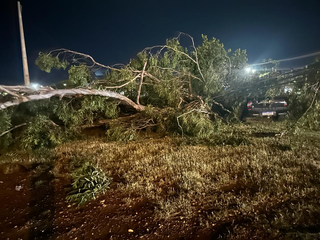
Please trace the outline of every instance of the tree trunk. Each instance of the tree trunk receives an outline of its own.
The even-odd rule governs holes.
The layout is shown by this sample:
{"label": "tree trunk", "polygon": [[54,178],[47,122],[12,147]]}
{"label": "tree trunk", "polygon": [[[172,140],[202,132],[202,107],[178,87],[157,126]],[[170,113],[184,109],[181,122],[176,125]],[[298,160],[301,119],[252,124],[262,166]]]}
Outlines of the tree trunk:
{"label": "tree trunk", "polygon": [[14,99],[11,101],[0,103],[0,110],[5,109],[9,107],[18,105],[24,102],[34,101],[39,100],[48,99],[52,97],[57,96],[61,99],[65,96],[72,97],[80,97],[86,95],[90,95],[103,96],[115,100],[119,100],[121,104],[129,106],[133,108],[137,111],[143,111],[145,108],[145,106],[135,103],[130,99],[122,95],[112,91],[107,90],[85,89],[81,88],[67,89],[53,89],[50,87],[42,87],[38,89],[34,89],[33,87],[29,86],[6,86],[0,85],[0,89],[8,94],[13,95]]}

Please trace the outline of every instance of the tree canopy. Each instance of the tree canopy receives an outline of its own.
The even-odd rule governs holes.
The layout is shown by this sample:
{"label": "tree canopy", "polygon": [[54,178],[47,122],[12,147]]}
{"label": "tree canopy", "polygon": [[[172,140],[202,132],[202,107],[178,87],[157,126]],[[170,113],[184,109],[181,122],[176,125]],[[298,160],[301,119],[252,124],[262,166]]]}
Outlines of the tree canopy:
{"label": "tree canopy", "polygon": [[[210,40],[206,35],[202,35],[203,43],[196,47],[192,37],[181,32],[178,37],[167,40],[165,45],[160,45],[146,48],[137,54],[135,58],[130,60],[127,65],[107,66],[96,62],[91,56],[73,51],[64,49],[56,50],[46,53],[40,53],[36,63],[43,71],[50,72],[52,68],[61,69],[65,69],[69,66],[69,78],[70,86],[89,86],[93,88],[104,89],[112,89],[135,101],[145,105],[150,104],[157,107],[163,107],[168,106],[176,108],[182,102],[187,102],[194,96],[198,97],[208,104],[211,104],[210,97],[222,91],[233,82],[236,72],[244,68],[248,59],[245,50],[238,49],[232,53],[231,50],[226,50],[221,42],[214,38]],[[105,75],[103,79],[96,79],[93,74],[97,67],[105,69]],[[192,47],[188,48],[180,45],[180,37],[187,37],[191,41]]]}

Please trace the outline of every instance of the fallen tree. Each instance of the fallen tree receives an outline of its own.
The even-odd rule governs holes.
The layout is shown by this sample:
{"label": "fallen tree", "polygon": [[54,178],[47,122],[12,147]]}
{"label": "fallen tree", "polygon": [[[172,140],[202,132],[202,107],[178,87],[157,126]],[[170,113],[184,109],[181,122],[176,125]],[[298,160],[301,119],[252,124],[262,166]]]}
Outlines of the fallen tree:
{"label": "fallen tree", "polygon": [[[24,135],[24,145],[34,148],[47,146],[51,147],[67,140],[76,133],[80,133],[83,128],[102,124],[106,126],[107,134],[111,140],[118,136],[129,135],[120,139],[132,139],[133,133],[141,130],[162,132],[162,134],[173,133],[179,133],[187,136],[206,137],[215,132],[220,121],[220,116],[212,111],[212,105],[220,106],[226,112],[231,113],[222,104],[212,99],[213,95],[224,91],[225,86],[232,85],[232,77],[235,71],[239,71],[245,66],[247,59],[245,50],[236,50],[233,54],[230,50],[225,50],[224,45],[214,38],[210,39],[203,35],[203,44],[196,47],[193,38],[189,35],[180,33],[178,37],[167,40],[165,44],[146,48],[140,52],[126,64],[118,64],[110,66],[99,63],[91,56],[87,54],[67,49],[57,49],[44,53],[40,53],[35,63],[42,70],[48,73],[54,68],[68,70],[68,80],[55,84],[55,87],[22,86],[0,86],[0,107],[0,111],[4,109],[8,124],[0,130],[4,132],[11,130],[5,135],[9,138],[11,132],[18,132],[11,126],[27,122],[27,126],[19,129]],[[117,119],[122,116],[118,113],[126,115],[129,107],[131,113],[139,113],[126,124],[111,124],[110,119]],[[181,46],[179,41],[181,36],[186,36],[191,40],[192,48],[186,48]],[[99,78],[94,74],[98,69],[104,76]],[[107,120],[108,124],[104,124],[103,120]],[[44,138],[47,143],[42,143]]]}

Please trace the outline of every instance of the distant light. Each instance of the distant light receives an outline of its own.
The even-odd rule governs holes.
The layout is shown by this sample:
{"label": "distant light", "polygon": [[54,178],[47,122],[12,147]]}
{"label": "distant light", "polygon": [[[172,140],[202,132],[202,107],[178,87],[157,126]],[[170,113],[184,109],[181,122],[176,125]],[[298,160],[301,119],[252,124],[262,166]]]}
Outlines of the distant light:
{"label": "distant light", "polygon": [[284,91],[286,94],[287,92],[290,93],[292,92],[292,88],[290,87],[285,86]]}
{"label": "distant light", "polygon": [[244,69],[248,75],[250,73],[254,74],[257,70],[255,69],[250,68],[252,67],[247,67]]}
{"label": "distant light", "polygon": [[67,86],[66,82],[65,84],[64,82],[63,86]]}
{"label": "distant light", "polygon": [[36,83],[32,83],[34,84],[31,84],[32,88],[34,88],[36,91],[38,89],[40,85]]}

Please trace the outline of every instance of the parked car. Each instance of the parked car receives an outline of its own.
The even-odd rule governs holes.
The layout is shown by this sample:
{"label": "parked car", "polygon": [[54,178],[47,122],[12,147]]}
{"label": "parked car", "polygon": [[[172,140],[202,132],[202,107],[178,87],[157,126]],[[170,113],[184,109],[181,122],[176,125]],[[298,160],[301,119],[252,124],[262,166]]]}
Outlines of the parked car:
{"label": "parked car", "polygon": [[279,97],[269,98],[248,98],[247,100],[246,107],[243,114],[243,119],[245,122],[248,118],[255,117],[266,117],[271,118],[271,116],[274,120],[278,120],[280,116],[284,116],[287,115],[288,109],[288,103],[285,97],[277,96]]}

